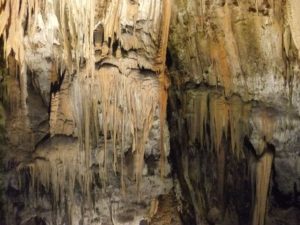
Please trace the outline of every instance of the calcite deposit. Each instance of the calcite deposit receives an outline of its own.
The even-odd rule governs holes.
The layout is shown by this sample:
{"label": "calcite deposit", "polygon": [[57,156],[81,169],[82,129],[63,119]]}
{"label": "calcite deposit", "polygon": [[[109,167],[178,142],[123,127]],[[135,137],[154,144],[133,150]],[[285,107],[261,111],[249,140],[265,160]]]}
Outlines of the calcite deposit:
{"label": "calcite deposit", "polygon": [[30,0],[0,0],[0,225],[147,225],[206,225],[297,225],[300,220],[300,89],[299,83],[300,17],[300,2],[292,0]]}

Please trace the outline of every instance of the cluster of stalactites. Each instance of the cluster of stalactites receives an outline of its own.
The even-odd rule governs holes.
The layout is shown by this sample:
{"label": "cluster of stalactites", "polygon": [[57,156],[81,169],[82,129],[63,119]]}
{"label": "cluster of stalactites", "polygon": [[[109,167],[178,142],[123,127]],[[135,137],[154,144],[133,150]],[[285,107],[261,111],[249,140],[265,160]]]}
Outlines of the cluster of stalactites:
{"label": "cluster of stalactites", "polygon": [[[193,144],[198,141],[202,147],[215,150],[217,158],[218,189],[220,190],[219,196],[221,199],[223,194],[224,180],[225,162],[223,141],[229,141],[232,152],[237,158],[244,157],[243,150],[244,141],[243,138],[245,135],[249,135],[248,124],[250,109],[250,105],[243,103],[241,99],[236,96],[227,99],[222,95],[213,92],[203,91],[189,91],[185,97],[185,115],[187,115],[188,126],[190,133],[190,140]],[[266,140],[256,146],[259,158],[254,157],[249,162],[251,172],[252,194],[252,225],[263,225],[265,222],[265,217],[266,213],[269,187],[272,164],[274,155],[272,151],[267,149],[268,147],[265,142],[271,140],[274,128],[272,121],[266,113],[260,113],[256,122],[261,129],[261,134]]]}
{"label": "cluster of stalactites", "polygon": [[230,140],[232,153],[239,158],[243,156],[243,138],[247,131],[247,120],[250,110],[249,105],[243,103],[241,99],[235,96],[227,100],[224,96],[216,93],[210,93],[207,91],[200,91],[198,92],[190,91],[186,96],[185,100],[187,104],[185,104],[188,108],[185,109],[187,112],[190,131],[190,139],[193,143],[197,140],[201,145],[214,150],[218,153],[222,147],[222,141],[226,140]]}
{"label": "cluster of stalactites", "polygon": [[123,177],[122,167],[118,169],[118,158],[122,157],[124,153],[131,145],[131,150],[135,156],[135,172],[137,185],[139,186],[141,179],[144,163],[144,158],[145,146],[148,140],[149,133],[155,116],[159,105],[158,92],[159,88],[157,79],[147,78],[142,79],[138,77],[138,73],[131,73],[128,77],[121,75],[116,68],[102,68],[95,74],[93,83],[84,80],[76,82],[73,93],[75,117],[77,122],[80,139],[83,140],[84,149],[86,149],[86,162],[89,166],[91,159],[91,149],[99,145],[99,135],[103,134],[104,140],[104,161],[102,164],[100,159],[97,159],[105,181],[107,180],[108,163],[108,141],[112,142],[113,160],[112,166],[115,172],[120,171]]}
{"label": "cluster of stalactites", "polygon": [[[80,189],[87,204],[91,207],[91,185],[93,182],[93,176],[92,165],[95,164],[99,165],[99,172],[101,182],[105,187],[109,182],[112,166],[113,170],[121,175],[120,180],[120,184],[123,191],[125,190],[126,180],[124,172],[125,168],[123,155],[127,151],[131,151],[134,156],[134,171],[137,190],[139,190],[141,182],[144,165],[144,159],[145,149],[154,120],[159,118],[159,81],[150,77],[141,79],[138,73],[134,72],[126,76],[121,75],[116,68],[108,68],[104,67],[95,73],[92,83],[90,79],[76,79],[73,84],[72,97],[75,121],[77,125],[78,135],[79,142],[74,142],[70,144],[60,145],[59,143],[48,150],[47,147],[38,149],[35,156],[35,160],[31,163],[20,167],[21,171],[25,168],[29,170],[31,180],[30,193],[36,193],[39,197],[39,187],[44,187],[46,192],[52,193],[53,198],[54,208],[64,207],[62,204],[66,204],[68,209],[67,215],[72,216],[72,204],[76,201],[75,190],[75,185],[79,185]],[[103,136],[104,144],[101,140]],[[113,155],[112,160],[110,155]]]}
{"label": "cluster of stalactites", "polygon": [[[90,206],[91,206],[91,195],[90,197],[91,190],[92,176],[91,171],[86,169],[84,165],[84,152],[80,152],[78,143],[73,141],[73,142],[63,144],[55,147],[51,145],[47,147],[42,152],[38,152],[38,157],[28,164],[19,166],[19,185],[22,187],[27,187],[29,192],[28,204],[38,208],[39,200],[42,196],[42,193],[51,193],[51,200],[53,211],[59,215],[62,215],[61,211],[63,211],[66,206],[68,211],[64,213],[71,217],[73,208],[71,206],[75,204],[76,198],[76,190],[75,186],[79,185],[81,191],[85,197],[83,202]],[[29,186],[25,186],[26,182],[24,184],[24,174],[27,173],[30,177],[30,181]],[[56,220],[60,218],[57,216]]]}
{"label": "cluster of stalactites", "polygon": [[[16,59],[21,66],[25,63],[25,51],[24,40],[25,36],[31,37],[36,31],[39,18],[41,14],[45,15],[45,19],[50,20],[54,16],[59,22],[60,27],[58,31],[53,31],[59,33],[59,44],[62,48],[62,60],[71,72],[75,69],[79,69],[80,60],[86,60],[89,65],[93,65],[93,40],[94,18],[94,1],[92,0],[77,1],[69,0],[50,0],[46,1],[32,0],[19,1],[9,0],[1,0],[0,23],[0,36],[3,36],[5,44],[4,50],[7,58],[13,50],[13,52]],[[90,74],[93,70],[89,70]],[[52,17],[47,17],[52,14]]]}
{"label": "cluster of stalactites", "polygon": [[[22,1],[8,0],[2,0],[0,3],[0,37],[3,37],[4,43],[4,51],[7,64],[9,63],[9,56],[16,59],[18,71],[15,72],[20,75],[20,82],[22,114],[26,116],[28,113],[26,98],[27,100],[27,68],[30,68],[30,62],[27,67],[28,59],[25,60],[25,51],[35,51],[38,46],[34,45],[34,49],[28,49],[28,43],[36,39],[36,34],[41,32],[40,38],[47,38],[47,40],[53,47],[47,50],[52,51],[53,61],[67,69],[69,74],[79,71],[80,63],[85,62],[84,72],[79,74],[85,75],[88,74],[92,75],[94,70],[94,62],[93,58],[94,54],[93,38],[94,24],[94,0],[77,1],[69,0],[49,0],[45,1],[35,0],[26,0]],[[54,55],[54,47],[58,50]],[[28,119],[24,119],[29,127]],[[13,77],[17,74],[11,74]],[[49,73],[49,81],[51,75]],[[43,37],[44,34],[48,37]],[[51,40],[48,39],[50,36]]]}
{"label": "cluster of stalactites", "polygon": [[[67,215],[72,215],[72,205],[76,200],[75,192],[76,190],[75,185],[79,185],[81,192],[86,203],[91,207],[91,185],[93,182],[93,173],[91,168],[94,163],[99,164],[99,173],[102,184],[106,185],[109,181],[110,167],[112,166],[114,171],[121,174],[120,181],[121,187],[124,191],[126,185],[124,172],[125,168],[123,156],[126,151],[131,151],[134,156],[134,171],[136,184],[138,190],[140,187],[144,163],[145,148],[154,119],[159,117],[159,81],[151,78],[140,79],[138,73],[132,73],[128,77],[120,75],[117,69],[102,68],[95,75],[92,84],[89,80],[79,79],[75,81],[72,93],[73,103],[79,138],[82,142],[75,142],[62,144],[58,141],[56,145],[51,144],[37,150],[33,162],[19,167],[21,177],[24,169],[28,170],[31,178],[30,188],[29,192],[39,196],[39,187],[43,187],[45,191],[52,194],[53,207],[57,209],[63,207],[66,203],[68,210]],[[101,146],[100,140],[100,136],[104,136],[104,146]],[[113,152],[112,160],[109,156],[111,147]]]}
{"label": "cluster of stalactites", "polygon": [[80,65],[82,61],[86,61],[86,68],[85,75],[88,74],[92,75],[94,70],[94,48],[93,43],[94,23],[94,19],[95,5],[94,0],[84,0],[80,1],[66,0],[62,0],[58,1],[54,0],[53,3],[54,7],[59,8],[59,23],[61,27],[60,32],[63,46],[63,60],[67,65],[70,73],[73,73],[73,69],[79,71]]}
{"label": "cluster of stalactites", "polygon": [[[6,59],[11,53],[13,51],[16,59],[21,66],[24,62],[24,57],[25,57],[23,41],[26,34],[33,32],[35,22],[34,17],[39,12],[40,6],[40,1],[36,0],[17,1],[11,0],[3,0],[0,2],[2,10],[0,12],[0,36],[4,36],[4,48]],[[24,22],[28,23],[24,27]],[[26,32],[25,28],[26,26],[28,27]]]}
{"label": "cluster of stalactites", "polygon": [[[243,138],[247,133],[247,120],[250,109],[248,104],[242,102],[240,98],[236,96],[226,99],[225,96],[217,92],[204,90],[190,90],[184,97],[184,114],[187,118],[187,126],[190,132],[189,144],[199,143],[201,147],[210,150],[211,154],[215,154],[216,158],[217,185],[218,197],[219,202],[223,211],[224,198],[225,176],[227,148],[231,150],[232,155],[238,159],[244,158],[243,147]],[[228,145],[224,143],[230,143]]]}
{"label": "cluster of stalactites", "polygon": [[[80,145],[69,150],[55,149],[50,150],[49,154],[45,154],[43,149],[38,150],[36,158],[33,163],[24,166],[30,170],[32,181],[32,189],[36,191],[40,185],[52,192],[55,204],[61,203],[66,194],[70,206],[74,200],[75,183],[79,184],[80,188],[85,196],[89,195],[92,182],[92,164],[98,164],[105,184],[109,178],[109,151],[112,145],[113,157],[112,166],[115,172],[121,172],[121,184],[124,189],[123,157],[124,151],[131,150],[134,156],[134,173],[138,190],[141,183],[144,161],[145,148],[154,119],[161,118],[161,147],[164,154],[163,131],[166,107],[168,82],[165,71],[165,59],[169,29],[171,4],[169,0],[165,1],[155,0],[151,1],[151,16],[157,20],[154,24],[159,24],[161,10],[163,10],[165,15],[160,26],[161,30],[160,34],[155,34],[160,41],[157,58],[157,70],[160,74],[159,78],[143,76],[135,70],[125,76],[114,66],[109,67],[105,66],[101,67],[99,71],[95,71],[93,35],[94,27],[94,0],[79,1],[67,0],[52,0],[48,1],[35,1],[34,10],[29,10],[29,1],[20,1],[25,10],[24,15],[18,17],[18,23],[22,32],[20,40],[31,33],[26,33],[21,21],[26,21],[27,16],[26,12],[36,12],[29,17],[32,22],[28,22],[32,28],[41,10],[47,20],[47,13],[55,15],[59,27],[58,34],[53,34],[58,37],[56,45],[60,48],[59,55],[54,63],[66,65],[68,77],[77,72],[71,85],[72,89],[72,95],[69,100],[72,101],[76,132]],[[114,20],[105,20],[105,36],[108,40],[116,35],[115,30],[121,28],[117,17],[118,11],[122,1],[112,1],[112,7],[116,7],[116,11],[111,14]],[[51,121],[55,121],[59,110],[57,100],[52,102]],[[22,41],[18,44],[22,47],[23,53],[18,56],[20,64],[24,63],[24,47]],[[17,1],[3,1],[6,5],[13,4]],[[59,98],[60,93],[53,94],[52,99]],[[8,30],[8,21],[4,20],[4,26]],[[13,41],[5,36],[6,43]],[[11,15],[9,9],[6,14]],[[100,153],[103,149],[104,157]],[[145,0],[143,4],[149,3]]]}
{"label": "cluster of stalactites", "polygon": [[[147,59],[151,60],[156,58],[156,54],[161,49],[158,43],[165,39],[165,34],[162,27],[166,24],[163,20],[169,21],[170,17],[170,11],[166,14],[161,12],[162,8],[164,4],[169,4],[170,0],[165,1],[157,0],[122,1],[118,0],[112,0],[106,9],[105,16],[99,15],[99,20],[97,26],[101,24],[104,28],[103,33],[103,43],[102,47],[107,48],[111,48],[115,42],[118,42],[125,51],[138,50],[141,57],[147,56]],[[141,34],[141,28],[142,28],[143,32],[150,36],[150,40]],[[148,62],[147,66],[154,68],[154,65]],[[143,27],[141,27],[142,23]]]}

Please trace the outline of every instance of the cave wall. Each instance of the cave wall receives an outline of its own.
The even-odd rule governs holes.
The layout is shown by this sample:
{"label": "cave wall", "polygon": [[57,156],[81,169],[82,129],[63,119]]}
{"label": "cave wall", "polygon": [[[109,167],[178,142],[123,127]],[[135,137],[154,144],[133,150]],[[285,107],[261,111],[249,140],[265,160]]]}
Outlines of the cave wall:
{"label": "cave wall", "polygon": [[273,224],[297,224],[299,217],[300,158],[299,93],[299,3],[295,0],[106,0],[63,1],[52,0],[0,0],[0,49],[3,54],[0,59],[0,158],[0,224],[182,224],[250,224],[254,225]]}
{"label": "cave wall", "polygon": [[[294,12],[300,4],[295,1],[247,1],[205,1],[201,0],[179,1],[175,0],[172,9],[169,44],[170,57],[169,64],[169,72],[171,80],[169,120],[170,130],[178,132],[171,134],[171,148],[174,152],[177,168],[182,173],[179,178],[185,191],[186,208],[194,208],[196,224],[266,224],[282,224],[281,218],[287,219],[286,224],[296,224],[299,219],[295,208],[299,208],[299,124],[299,71],[298,24],[298,17]],[[286,211],[281,214],[275,210],[283,206],[290,209],[290,214]]]}
{"label": "cave wall", "polygon": [[[153,0],[125,1],[114,0],[54,1],[27,0],[23,1],[6,0],[0,2],[0,32],[4,57],[1,61],[1,105],[1,136],[4,128],[5,146],[1,146],[3,175],[4,179],[3,207],[0,223],[9,225],[20,224],[148,224],[157,212],[160,196],[170,194],[173,186],[168,159],[169,151],[169,131],[166,122],[166,109],[168,81],[165,74],[165,57],[167,48],[171,7],[170,1]],[[173,211],[167,220],[178,217],[177,210]],[[169,205],[176,200],[171,199]]]}

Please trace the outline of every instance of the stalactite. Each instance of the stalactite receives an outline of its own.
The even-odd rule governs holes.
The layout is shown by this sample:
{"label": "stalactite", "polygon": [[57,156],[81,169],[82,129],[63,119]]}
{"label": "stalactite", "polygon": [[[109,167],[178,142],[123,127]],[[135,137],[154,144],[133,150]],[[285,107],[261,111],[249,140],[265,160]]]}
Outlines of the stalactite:
{"label": "stalactite", "polygon": [[[218,96],[212,95],[209,100],[210,124],[211,140],[212,146],[215,151],[217,158],[218,190],[218,194],[220,205],[223,205],[224,201],[223,200],[224,195],[225,165],[225,152],[226,148],[223,145],[223,139],[227,140],[228,138],[229,111],[229,106],[230,105],[226,104],[224,96]],[[223,207],[222,208],[223,211]]]}
{"label": "stalactite", "polygon": [[161,68],[159,69],[160,73],[159,75],[160,89],[160,145],[161,153],[160,162],[161,176],[164,176],[165,174],[164,168],[166,159],[164,145],[164,129],[166,117],[167,101],[168,93],[167,91],[170,84],[169,85],[169,80],[165,66],[166,64],[166,56],[168,39],[170,22],[171,16],[171,4],[170,0],[164,0],[163,3],[163,7],[162,12],[163,18],[162,25],[161,38],[159,50],[157,59],[159,64]]}
{"label": "stalactite", "polygon": [[[152,126],[152,122],[158,108],[159,98],[159,81],[147,78],[139,79],[137,74],[133,73],[127,77],[119,73],[119,70],[103,67],[95,74],[92,86],[88,81],[79,79],[75,82],[73,89],[74,109],[79,138],[84,140],[85,149],[89,143],[91,130],[96,130],[98,125],[90,122],[93,121],[99,121],[99,127],[104,137],[104,165],[100,169],[104,183],[108,183],[108,169],[109,165],[108,154],[108,142],[112,142],[113,150],[113,168],[117,171],[117,160],[119,155],[121,155],[121,186],[125,188],[123,168],[123,154],[128,143],[132,143],[132,151],[135,156],[135,170],[137,186],[139,188],[141,180],[144,163],[144,158],[145,144],[147,143],[150,130]],[[89,146],[85,153],[86,157],[91,156],[91,146]],[[85,162],[87,171],[90,164],[90,159]],[[91,111],[91,105],[98,106]],[[98,112],[91,113],[94,109]],[[94,97],[90,100],[89,95]],[[84,182],[85,185],[91,182]],[[86,192],[90,189],[86,187]],[[119,148],[121,152],[117,151]]]}
{"label": "stalactite", "polygon": [[212,42],[210,46],[211,50],[211,57],[216,66],[216,74],[218,74],[218,79],[220,82],[221,86],[223,86],[226,97],[230,96],[232,92],[232,87],[233,83],[232,78],[232,73],[228,60],[228,58],[224,40],[220,40],[216,43]]}
{"label": "stalactite", "polygon": [[[19,170],[21,175],[24,168],[28,168],[30,173],[31,179],[30,192],[39,194],[39,186],[43,186],[47,192],[52,192],[53,204],[53,208],[61,207],[63,203],[67,204],[69,208],[74,202],[75,179],[76,180],[80,181],[82,176],[86,175],[86,171],[82,170],[80,165],[82,165],[85,161],[80,161],[81,157],[78,150],[79,146],[76,144],[68,144],[61,148],[57,149],[51,148],[46,151],[40,152],[37,158],[33,159],[34,161],[29,164],[19,166]],[[68,196],[68,198],[64,199],[65,192]],[[81,183],[82,187],[85,185]]]}
{"label": "stalactite", "polygon": [[[66,75],[60,84],[59,88],[71,89],[70,94],[61,90],[51,93],[50,131],[51,136],[50,143],[43,149],[37,149],[30,163],[19,166],[20,174],[23,169],[28,169],[31,177],[31,192],[38,192],[38,186],[43,186],[52,196],[55,208],[64,208],[71,224],[72,205],[75,200],[75,183],[78,183],[86,202],[91,203],[91,186],[93,182],[92,165],[98,163],[103,184],[108,184],[111,165],[115,173],[121,171],[121,189],[125,190],[126,181],[124,171],[124,152],[132,151],[134,158],[134,170],[136,185],[139,190],[142,180],[145,149],[154,119],[160,117],[161,174],[165,174],[163,169],[166,156],[164,145],[164,137],[167,101],[167,91],[169,83],[165,66],[167,45],[171,12],[171,1],[143,0],[140,5],[135,2],[113,0],[107,8],[107,14],[100,23],[104,28],[103,50],[105,45],[110,48],[108,54],[113,57],[112,47],[116,40],[125,50],[145,48],[145,58],[153,58],[148,64],[138,58],[132,67],[125,65],[112,65],[108,63],[101,65],[99,71],[95,70],[93,37],[95,0],[74,1],[70,0],[60,0],[41,1],[35,0],[17,1],[9,0],[0,2],[2,10],[0,16],[0,34],[5,38],[5,49],[7,56],[12,49],[22,69],[23,90],[27,90],[23,37],[30,39],[35,32],[37,18],[46,19],[42,16],[50,14],[57,18],[59,27],[53,37],[57,38],[56,46],[59,54],[55,60],[49,79],[54,83],[61,78],[58,74],[57,64],[66,69]],[[69,104],[73,112],[74,128],[70,133],[56,131],[63,108]],[[152,21],[144,27],[155,43],[149,47],[144,43],[137,43],[136,19],[139,15],[141,21],[145,19]],[[120,35],[124,21],[119,17],[125,13],[133,14],[133,39],[129,41]],[[58,138],[58,134],[70,135],[76,140],[68,145],[60,144],[56,147],[51,144],[51,140]],[[104,153],[104,162],[99,158],[94,157],[101,149],[100,135],[104,137],[103,149]],[[143,68],[153,71],[153,77],[136,72]],[[117,55],[118,63],[122,61],[121,46],[118,46]],[[26,107],[26,94],[23,94],[23,102]],[[112,152],[113,158],[112,166],[109,157]],[[127,69],[126,74],[122,74],[123,68]],[[144,12],[152,18],[145,18]],[[117,162],[121,157],[121,167]],[[39,14],[43,8],[43,15]],[[144,67],[146,63],[151,66]],[[11,16],[12,22],[8,22]]]}
{"label": "stalactite", "polygon": [[[32,0],[18,1],[6,0],[8,1],[1,1],[1,5],[6,5],[1,8],[0,19],[0,35],[3,35],[5,43],[4,51],[8,59],[12,52],[19,65],[19,70],[21,85],[22,108],[26,109],[27,87],[27,73],[24,51],[24,36],[31,38],[35,31],[36,22],[39,18],[38,14],[41,8],[49,11],[44,13],[55,13],[53,4],[59,4],[60,7],[61,33],[60,41],[66,49],[63,50],[69,54],[62,57],[64,59],[69,71],[73,72],[73,67],[78,69],[80,60],[84,57],[88,63],[88,73],[92,74],[94,69],[92,40],[93,28],[93,1],[45,1]],[[66,152],[53,150],[44,156],[45,160],[40,160],[40,155],[30,164],[26,165],[22,168],[29,168],[30,175],[32,179],[31,184],[30,192],[38,194],[40,184],[49,192],[53,192],[53,208],[65,201],[70,212],[72,211],[73,194],[75,185],[75,179],[79,181],[84,192],[88,194],[91,181],[91,176],[89,171],[83,171],[79,168],[86,168],[84,163],[91,164],[89,160],[90,155],[86,154],[87,157],[85,163],[80,160],[86,158],[78,155],[81,154],[78,147],[74,147],[75,151]],[[51,115],[50,116],[51,130],[53,134],[58,120],[59,107],[61,103],[60,92],[52,95]],[[72,58],[68,52],[74,52]],[[68,197],[63,199],[66,191]],[[70,35],[72,44],[69,43]],[[86,149],[91,149],[88,145]],[[23,114],[28,115],[25,111]],[[75,38],[77,34],[79,38]],[[72,60],[70,64],[69,58]],[[88,135],[85,139],[89,139]],[[38,153],[43,155],[43,152]]]}
{"label": "stalactite", "polygon": [[264,225],[265,223],[265,216],[267,208],[267,199],[269,187],[271,171],[273,159],[273,153],[271,152],[266,152],[262,157],[255,162],[255,171],[251,171],[255,173],[255,175],[251,177],[255,177],[255,181],[252,181],[255,189],[255,192],[253,202],[253,210],[252,225]]}
{"label": "stalactite", "polygon": [[60,94],[59,92],[55,94],[52,94],[51,99],[51,105],[50,122],[50,132],[51,134],[55,134],[55,131],[53,130],[51,130],[56,128],[57,120],[58,122],[58,117],[57,113],[58,115],[59,103],[59,98]]}
{"label": "stalactite", "polygon": [[[27,92],[27,78],[26,74],[27,70],[27,65],[24,63],[25,59],[25,51],[23,42],[24,42],[25,31],[23,27],[26,22],[30,21],[30,18],[36,15],[39,5],[37,0],[15,1],[10,0],[8,1],[3,1],[2,3],[3,7],[0,12],[0,36],[2,36],[4,41],[4,53],[7,64],[9,67],[9,58],[13,56],[16,61],[16,68],[15,74],[10,74],[13,76],[17,74],[19,75],[20,85],[19,83],[20,91],[20,105],[19,112],[24,117],[22,123],[25,128],[29,133],[29,125],[28,118],[25,116],[28,114],[26,101],[28,93]],[[33,29],[30,23],[29,28]],[[16,102],[11,102],[11,104],[16,104]],[[13,106],[14,109],[16,106]]]}
{"label": "stalactite", "polygon": [[289,24],[292,36],[292,39],[298,51],[298,57],[300,57],[299,50],[300,52],[300,34],[299,25],[300,17],[298,11],[299,13],[300,6],[298,1],[294,0],[289,0],[286,2],[287,12],[287,23]]}
{"label": "stalactite", "polygon": [[[123,197],[125,194],[125,188],[124,173],[124,140],[125,142],[124,137],[126,137],[125,128],[125,115],[127,114],[125,110],[126,110],[125,108],[122,114],[121,129],[121,179],[121,190]],[[122,86],[124,89],[124,82],[123,80]]]}
{"label": "stalactite", "polygon": [[291,33],[289,25],[285,25],[285,27],[283,35],[283,46],[285,51],[286,57],[289,57],[289,53],[291,44]]}
{"label": "stalactite", "polygon": [[[243,136],[247,134],[248,125],[247,124],[247,120],[250,110],[250,105],[241,101],[240,97],[234,96],[227,100],[224,96],[214,92],[210,93],[204,90],[202,91],[191,91],[185,96],[184,105],[186,105],[185,113],[189,115],[188,125],[190,132],[190,141],[194,143],[197,139],[202,146],[206,146],[217,153],[218,153],[222,144],[222,140],[228,140],[230,136],[231,149],[232,153],[238,158],[243,157],[242,149],[243,143]],[[207,130],[207,124],[209,124],[209,130]],[[209,131],[209,136],[207,133]],[[210,137],[210,140],[207,138]]]}
{"label": "stalactite", "polygon": [[[226,166],[226,159],[231,152],[232,157],[238,160],[244,158],[243,149],[243,140],[248,131],[248,119],[250,110],[250,106],[244,102],[237,96],[233,96],[227,100],[224,95],[223,95],[216,91],[206,90],[204,88],[199,90],[189,90],[184,98],[184,104],[185,108],[183,113],[187,116],[187,127],[189,132],[189,145],[193,145],[199,143],[202,149],[206,149],[207,154],[215,155],[216,159],[217,189],[218,203],[221,211],[224,211],[224,197]],[[189,180],[185,178],[186,181],[190,187],[192,193],[193,190]]]}
{"label": "stalactite", "polygon": [[196,142],[197,138],[200,143],[202,147],[203,147],[206,142],[205,137],[206,139],[206,123],[208,120],[207,115],[208,117],[208,113],[207,111],[208,109],[207,104],[208,96],[208,92],[202,91],[204,92],[191,92],[190,95],[186,96],[185,103],[183,104],[187,105],[189,100],[189,98],[193,99],[192,103],[192,110],[191,112],[187,111],[184,113],[190,113],[191,115],[191,120],[187,121],[189,122],[190,134],[190,141],[192,142]]}
{"label": "stalactite", "polygon": [[[137,78],[136,74],[131,74],[127,77],[114,70],[103,68],[97,73],[95,78],[97,82],[94,93],[98,93],[98,99],[101,103],[100,110],[102,113],[103,119],[100,126],[104,134],[105,144],[108,140],[108,133],[112,134],[112,141],[114,146],[113,153],[118,154],[116,150],[120,145],[124,147],[124,142],[132,142],[132,151],[135,155],[135,169],[137,185],[139,186],[141,179],[144,162],[144,150],[152,124],[152,121],[157,107],[158,99],[158,85],[155,80],[147,79],[140,81]],[[106,143],[104,147],[105,154],[107,154]],[[106,171],[108,165],[104,165],[104,171]],[[128,118],[126,122],[121,120],[124,118]],[[114,155],[114,159],[117,160],[117,155]]]}
{"label": "stalactite", "polygon": [[[23,25],[23,21],[25,21],[28,15],[28,21],[30,21],[31,17],[35,16],[39,7],[39,1],[35,0],[18,1],[8,0],[2,2],[6,5],[3,10],[0,14],[0,35],[3,35],[4,31],[8,30],[8,34],[4,39],[5,45],[4,52],[5,50],[6,59],[13,50],[16,59],[22,67],[24,63],[24,52],[23,39],[25,35]],[[32,11],[35,14],[31,14]]]}

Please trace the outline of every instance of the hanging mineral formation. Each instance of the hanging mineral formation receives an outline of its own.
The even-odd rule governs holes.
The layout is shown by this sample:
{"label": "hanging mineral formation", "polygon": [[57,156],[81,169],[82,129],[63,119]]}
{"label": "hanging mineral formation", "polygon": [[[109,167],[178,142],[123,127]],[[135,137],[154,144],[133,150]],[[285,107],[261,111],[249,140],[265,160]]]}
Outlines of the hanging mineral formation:
{"label": "hanging mineral formation", "polygon": [[[109,171],[111,166],[115,173],[121,172],[121,187],[125,188],[123,167],[124,151],[131,151],[134,156],[134,168],[135,180],[138,191],[142,180],[142,174],[144,167],[144,160],[145,148],[155,118],[160,117],[161,173],[164,174],[164,162],[166,158],[163,140],[166,115],[168,80],[166,75],[165,60],[169,29],[171,10],[171,1],[143,0],[137,2],[113,0],[109,3],[105,2],[98,3],[93,0],[76,1],[70,0],[50,0],[46,1],[30,0],[23,1],[3,0],[0,3],[1,12],[0,17],[0,34],[3,38],[5,43],[4,49],[6,57],[14,56],[20,66],[23,94],[22,102],[26,109],[27,69],[30,60],[25,58],[24,50],[30,45],[37,42],[42,45],[51,44],[52,69],[47,76],[53,88],[50,94],[50,133],[51,139],[43,148],[37,148],[30,162],[19,165],[20,174],[28,169],[31,179],[31,192],[38,192],[40,185],[53,194],[54,207],[67,203],[68,212],[72,215],[72,207],[75,185],[78,184],[89,202],[91,187],[93,180],[92,165],[99,165],[99,173],[105,185],[109,182]],[[58,139],[60,135],[67,135],[77,141],[61,150],[51,145],[51,140]],[[142,35],[138,29],[141,23],[145,23],[145,31],[149,36]],[[95,12],[97,4],[102,4],[106,9],[102,12]],[[141,73],[143,69],[150,70],[150,75]],[[109,165],[109,158],[112,151],[113,163]],[[121,56],[125,52],[132,56],[127,58]],[[123,30],[131,28],[128,32]],[[158,52],[155,46],[159,46]],[[97,32],[100,37],[96,38]]]}

